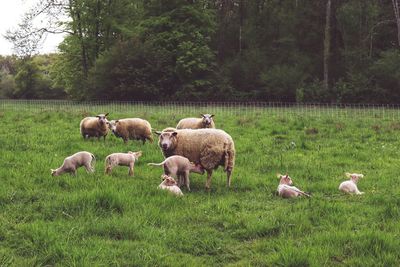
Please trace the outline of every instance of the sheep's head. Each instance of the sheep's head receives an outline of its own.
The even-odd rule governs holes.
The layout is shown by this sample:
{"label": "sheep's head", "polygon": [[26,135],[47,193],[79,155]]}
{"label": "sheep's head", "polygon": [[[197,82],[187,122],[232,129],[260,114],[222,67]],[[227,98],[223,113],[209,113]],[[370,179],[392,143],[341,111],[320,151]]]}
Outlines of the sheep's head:
{"label": "sheep's head", "polygon": [[210,126],[213,121],[213,118],[211,118],[215,115],[211,114],[201,114],[203,124],[207,129]]}
{"label": "sheep's head", "polygon": [[100,114],[95,117],[99,119],[98,120],[100,125],[104,125],[107,124],[108,121],[106,117],[107,117],[109,113],[105,113],[107,114]]}
{"label": "sheep's head", "polygon": [[129,151],[128,152],[128,153],[133,155],[136,161],[139,157],[143,156],[142,155],[142,151],[135,152]]}
{"label": "sheep's head", "polygon": [[204,174],[205,170],[202,166],[201,164],[196,164],[192,162],[190,162],[191,168],[191,172],[199,173],[200,174]]}
{"label": "sheep's head", "polygon": [[168,132],[163,131],[161,132],[157,132],[155,133],[159,135],[159,145],[160,147],[164,152],[172,150],[176,147],[176,145],[178,133],[177,131],[166,131]]}
{"label": "sheep's head", "polygon": [[51,175],[54,176],[58,176],[58,174],[56,170],[52,169],[51,170]]}
{"label": "sheep's head", "polygon": [[112,121],[107,121],[108,128],[112,131],[114,135],[117,135],[115,136],[119,137],[117,133],[116,127],[117,129],[117,125],[119,122],[119,120],[110,120]]}
{"label": "sheep's head", "polygon": [[287,175],[289,174],[284,175],[278,174],[277,175],[280,180],[280,184],[292,185],[293,183],[292,179]]}
{"label": "sheep's head", "polygon": [[352,181],[356,182],[360,179],[364,177],[364,175],[363,174],[351,173],[345,173],[346,177],[350,178]]}
{"label": "sheep's head", "polygon": [[163,181],[166,186],[172,186],[177,185],[177,183],[175,179],[172,177],[164,174],[162,175],[161,176],[161,177]]}

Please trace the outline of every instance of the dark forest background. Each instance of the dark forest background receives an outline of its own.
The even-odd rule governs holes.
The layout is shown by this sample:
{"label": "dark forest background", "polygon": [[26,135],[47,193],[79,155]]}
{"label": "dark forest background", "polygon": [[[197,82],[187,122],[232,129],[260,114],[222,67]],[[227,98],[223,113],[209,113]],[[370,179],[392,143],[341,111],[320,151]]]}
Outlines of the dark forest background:
{"label": "dark forest background", "polygon": [[[16,56],[0,56],[0,98],[8,98],[103,100],[246,101],[323,102],[332,103],[400,103],[400,21],[398,0],[149,0],[44,0],[22,18],[19,29],[7,33],[7,38],[14,43]],[[48,33],[62,32],[66,34],[57,54],[42,55],[35,53],[43,36]],[[49,21],[48,27],[34,28],[32,22],[37,16],[45,14]]]}

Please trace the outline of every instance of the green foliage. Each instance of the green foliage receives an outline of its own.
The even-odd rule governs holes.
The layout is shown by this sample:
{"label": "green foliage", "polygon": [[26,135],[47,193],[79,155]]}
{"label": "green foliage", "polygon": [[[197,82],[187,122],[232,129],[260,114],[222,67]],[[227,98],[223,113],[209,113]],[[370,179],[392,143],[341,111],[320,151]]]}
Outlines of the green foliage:
{"label": "green foliage", "polygon": [[[334,266],[338,265],[361,266],[395,266],[400,260],[398,250],[400,243],[398,236],[400,232],[399,184],[393,181],[399,167],[398,148],[400,140],[399,124],[390,119],[380,119],[360,114],[339,119],[325,109],[317,109],[318,117],[307,114],[295,115],[288,108],[287,115],[274,116],[268,111],[239,110],[226,107],[216,114],[216,124],[233,136],[237,153],[231,189],[226,188],[226,177],[221,167],[214,172],[211,191],[206,191],[204,187],[206,175],[190,174],[192,192],[185,191],[181,199],[157,189],[163,169],[146,166],[150,162],[161,162],[163,158],[158,145],[133,141],[126,145],[119,138],[109,135],[105,141],[83,140],[79,133],[78,125],[83,116],[107,111],[112,106],[87,107],[87,112],[69,111],[47,111],[44,104],[42,111],[24,110],[22,105],[14,111],[4,108],[0,110],[3,125],[0,129],[0,170],[2,181],[0,192],[0,264],[16,266],[47,265],[106,266],[226,266]],[[129,117],[134,109],[135,116],[147,119],[155,130],[175,124],[182,117],[192,116],[203,111],[197,110],[178,115],[157,106],[134,106],[123,112],[110,114],[110,119]],[[50,176],[50,169],[61,165],[64,158],[80,150],[91,151],[96,157],[95,173],[89,174],[79,168],[76,178],[67,174],[57,177]],[[104,175],[104,160],[108,153],[143,150],[143,155],[135,165],[135,177],[129,177],[127,167],[116,167],[111,175]],[[312,198],[282,199],[275,194],[278,183],[276,172],[288,172],[298,187],[312,193]],[[357,186],[366,193],[360,197],[341,194],[336,187],[347,178],[343,174],[348,171],[361,172],[366,176]]]}

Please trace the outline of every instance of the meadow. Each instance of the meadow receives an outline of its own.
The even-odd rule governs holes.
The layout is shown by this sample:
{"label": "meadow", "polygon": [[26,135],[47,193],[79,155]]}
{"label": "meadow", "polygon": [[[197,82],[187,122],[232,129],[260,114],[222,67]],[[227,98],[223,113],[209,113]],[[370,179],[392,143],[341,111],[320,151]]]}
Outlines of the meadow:
{"label": "meadow", "polygon": [[[126,146],[122,140],[110,134],[105,141],[93,139],[84,141],[79,132],[79,122],[85,116],[108,111],[106,105],[96,110],[27,110],[2,106],[0,110],[0,266],[257,266],[400,266],[400,188],[398,175],[400,164],[400,123],[397,119],[360,114],[336,117],[321,109],[316,116],[308,112],[285,116],[285,112],[274,114],[253,109],[243,112],[235,110],[216,112],[215,121],[218,128],[222,128],[233,137],[237,153],[231,188],[226,188],[226,176],[221,167],[214,172],[211,191],[205,190],[206,175],[191,174],[191,193],[183,189],[184,195],[181,199],[157,189],[163,169],[146,166],[150,162],[161,162],[163,158],[157,142],[144,144],[131,140]],[[154,108],[110,112],[110,118],[139,117],[147,119],[156,130],[176,125],[180,118],[197,115],[208,110],[195,109],[176,113]],[[81,150],[91,151],[96,157],[96,172],[88,175],[82,167],[75,178],[67,174],[59,177],[51,177],[50,169],[61,165],[65,157]],[[135,177],[129,177],[127,167],[116,167],[111,176],[104,175],[104,159],[109,153],[143,150],[143,155],[135,166]],[[289,174],[298,187],[312,194],[312,198],[281,199],[276,194],[278,172]],[[344,172],[359,172],[365,175],[358,188],[366,194],[358,196],[344,195],[338,191],[338,184],[346,179]]]}

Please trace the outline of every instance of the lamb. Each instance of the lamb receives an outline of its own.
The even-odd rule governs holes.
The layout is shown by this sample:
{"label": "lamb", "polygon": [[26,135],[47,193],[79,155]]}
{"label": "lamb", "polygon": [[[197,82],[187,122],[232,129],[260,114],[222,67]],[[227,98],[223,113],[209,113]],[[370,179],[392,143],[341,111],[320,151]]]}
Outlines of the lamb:
{"label": "lamb", "polygon": [[359,195],[365,193],[359,191],[357,185],[358,180],[364,177],[364,175],[362,174],[352,173],[354,174],[346,173],[345,174],[350,180],[342,182],[339,186],[339,190],[343,192],[353,194],[353,193]]}
{"label": "lamb", "polygon": [[174,178],[164,174],[161,177],[163,181],[158,187],[161,189],[170,191],[171,192],[177,196],[183,196],[183,194],[181,190],[177,185],[177,183]]}
{"label": "lamb", "polygon": [[94,168],[95,156],[91,153],[86,151],[82,151],[76,153],[71,156],[65,158],[63,163],[62,166],[56,169],[51,169],[51,175],[54,176],[58,176],[64,173],[68,172],[75,176],[77,172],[77,168],[84,166],[87,172],[94,172]]}
{"label": "lamb", "polygon": [[130,140],[142,140],[143,144],[148,140],[152,143],[153,141],[151,130],[152,130],[150,123],[148,121],[138,118],[129,118],[123,119],[108,122],[109,127],[116,137],[119,137],[123,139],[124,143],[126,143]]}
{"label": "lamb", "polygon": [[215,124],[213,120],[214,115],[212,114],[201,114],[201,118],[186,118],[179,121],[176,127],[178,129],[192,129],[211,128],[215,128]]}
{"label": "lamb", "polygon": [[136,162],[141,155],[142,157],[142,151],[134,152],[129,151],[128,153],[114,153],[107,156],[105,160],[105,174],[111,174],[113,168],[118,165],[121,166],[128,166],[129,168],[129,174],[130,176],[134,176],[134,168],[135,160]]}
{"label": "lamb", "polygon": [[207,172],[207,177],[206,188],[209,189],[211,185],[211,178],[213,170],[218,168],[218,166],[224,166],[224,169],[227,173],[227,186],[230,187],[231,181],[231,175],[234,167],[235,157],[235,150],[234,143],[230,135],[225,132],[225,131],[217,129],[199,129],[195,130],[191,129],[183,129],[172,131],[167,127],[168,131],[156,132],[159,136],[159,145],[165,158],[175,155],[185,156],[190,161],[201,165]]}
{"label": "lamb", "polygon": [[80,125],[80,132],[84,139],[86,139],[90,137],[97,137],[99,140],[101,136],[105,139],[108,133],[107,118],[105,117],[107,117],[109,113],[105,113],[107,114],[100,114],[94,117],[87,117],[81,120]]}
{"label": "lamb", "polygon": [[189,192],[190,191],[190,187],[189,172],[193,172],[201,174],[204,174],[204,170],[200,164],[195,164],[191,162],[186,158],[178,155],[174,155],[169,157],[160,163],[148,163],[149,166],[163,166],[165,175],[170,175],[175,176],[178,180],[178,186],[180,187],[182,184],[182,181],[186,186]]}
{"label": "lamb", "polygon": [[278,191],[278,195],[284,198],[291,198],[300,196],[305,195],[303,196],[312,197],[307,193],[302,191],[296,187],[294,186],[290,186],[293,184],[292,180],[287,174],[285,175],[277,174],[278,178],[280,178],[280,182],[277,191]]}

